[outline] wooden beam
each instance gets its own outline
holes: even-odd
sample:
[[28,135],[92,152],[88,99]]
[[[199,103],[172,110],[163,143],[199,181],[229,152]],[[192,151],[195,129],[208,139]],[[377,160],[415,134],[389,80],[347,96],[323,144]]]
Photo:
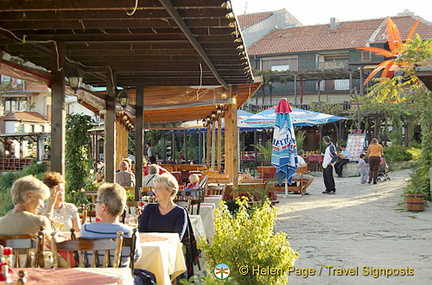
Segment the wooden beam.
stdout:
[[[198,41],[194,36],[191,31],[189,27],[194,26],[193,24],[189,23],[189,19],[187,25],[171,2],[167,0],[159,0],[160,2],[165,8],[188,39],[192,45],[196,50],[208,67],[212,72],[219,83],[227,89],[228,85],[224,79],[223,79],[214,65],[214,64]],[[208,27],[214,25],[209,25],[207,21],[203,27]]]
[[210,159],[211,139],[211,131],[210,124],[207,125],[206,147],[206,156],[205,158],[207,167],[210,167]]
[[232,104],[227,105],[228,109],[225,114],[225,174],[228,174],[229,179],[233,182],[233,194],[236,198],[238,187],[238,139],[237,116],[237,87],[238,86],[234,85],[230,87],[230,96],[232,99]]
[[115,150],[116,142],[116,131],[115,124],[116,120],[115,105],[115,75],[112,70],[109,70],[107,76],[107,80],[106,84],[107,88],[106,105],[106,113],[104,119],[105,136],[104,145],[104,149],[105,181],[113,183],[115,181],[115,177],[116,148]]
[[64,62],[65,58],[64,53],[64,43],[55,43],[57,44],[52,46],[52,65],[51,91],[52,89],[51,98],[52,103],[51,108],[51,155],[50,159],[51,161],[51,171],[55,171],[65,175],[65,134],[66,116],[65,93],[65,75]]
[[218,119],[218,126],[217,145],[218,156],[217,160],[218,164],[217,166],[218,173],[222,173],[222,119],[220,116]]
[[116,119],[115,123],[116,131],[116,147],[115,152],[116,154],[115,165],[117,168],[121,160],[128,157],[128,136],[129,134],[127,128],[119,121],[121,120]]
[[216,151],[216,123],[214,120],[212,123],[211,146],[211,170],[214,171],[215,169]]
[[[135,160],[136,158],[135,171],[136,182],[135,191],[135,200],[139,199],[141,190],[143,173],[143,162],[144,152],[143,154],[144,146],[144,134],[143,136],[144,128],[143,112],[144,100],[144,88],[140,86],[136,90],[136,111],[135,134]],[[164,154],[166,150],[164,147]]]

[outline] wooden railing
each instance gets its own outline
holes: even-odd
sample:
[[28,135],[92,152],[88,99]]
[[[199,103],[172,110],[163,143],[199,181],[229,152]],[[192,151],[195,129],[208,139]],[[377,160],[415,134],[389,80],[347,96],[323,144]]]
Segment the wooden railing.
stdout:
[[18,171],[22,170],[25,166],[30,165],[30,164],[32,160],[31,158],[0,158],[0,172],[13,171]]

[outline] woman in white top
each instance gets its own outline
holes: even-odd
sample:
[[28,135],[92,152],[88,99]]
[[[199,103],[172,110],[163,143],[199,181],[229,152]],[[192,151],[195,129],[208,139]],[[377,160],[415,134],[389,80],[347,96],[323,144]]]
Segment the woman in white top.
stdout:
[[77,208],[74,204],[64,202],[65,196],[64,184],[65,182],[61,174],[57,172],[47,172],[44,176],[42,180],[50,189],[50,197],[47,202],[45,207],[42,211],[51,221],[53,225],[58,226],[58,230],[68,231],[72,228],[76,231],[80,231],[81,227],[80,219]]

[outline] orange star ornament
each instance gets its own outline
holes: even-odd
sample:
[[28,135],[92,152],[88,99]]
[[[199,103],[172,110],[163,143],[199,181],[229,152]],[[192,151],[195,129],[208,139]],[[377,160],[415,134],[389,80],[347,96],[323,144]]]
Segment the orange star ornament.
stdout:
[[394,70],[398,70],[398,66],[403,66],[407,64],[407,63],[403,61],[396,64],[396,62],[400,57],[406,49],[405,44],[409,42],[413,36],[416,28],[419,22],[419,20],[416,21],[411,29],[409,34],[405,43],[401,39],[400,34],[396,26],[391,18],[386,18],[386,27],[389,47],[391,51],[383,49],[374,47],[364,47],[356,48],[363,50],[373,52],[377,55],[381,55],[387,57],[392,57],[390,59],[385,60],[378,65],[374,69],[365,80],[364,85],[375,75],[380,71],[383,70],[381,77],[385,77],[390,78],[394,75]]

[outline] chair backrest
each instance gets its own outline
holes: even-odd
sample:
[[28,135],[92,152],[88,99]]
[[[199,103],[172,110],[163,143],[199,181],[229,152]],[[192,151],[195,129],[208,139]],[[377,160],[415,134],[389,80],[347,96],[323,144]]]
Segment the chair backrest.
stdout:
[[[53,235],[51,243],[51,249],[53,253],[53,262],[54,268],[59,268],[59,255],[58,251],[78,252],[79,258],[75,261],[75,265],[79,265],[79,267],[110,267],[110,251],[114,251],[114,258],[111,266],[118,269],[121,258],[121,252],[123,241],[123,233],[118,231],[116,239],[84,239],[66,240],[61,242],[57,242]],[[104,251],[104,260],[102,266],[98,266],[98,251]],[[67,254],[67,267],[71,267],[71,254]],[[87,260],[87,256],[88,252],[92,252],[92,261],[90,265]]]
[[209,177],[208,175],[205,175],[201,180],[199,184],[199,188],[202,189],[206,189],[207,185],[207,184]]
[[307,173],[308,171],[308,170],[307,166],[302,166],[304,167],[298,167],[296,171],[296,173]]
[[[25,262],[23,267],[44,267],[43,251],[44,241],[44,237],[43,228],[41,227],[40,231],[36,234],[12,235],[0,235],[0,244],[6,247],[11,247],[13,250],[14,260],[13,267],[21,267],[20,254],[25,254]],[[35,252],[33,260],[31,257],[31,252]]]
[[131,268],[132,274],[134,270],[135,254],[136,246],[137,232],[137,228],[134,228],[132,234],[133,235],[129,238],[125,237],[123,239],[123,248],[127,246],[130,250],[129,258],[130,260],[129,267]]
[[84,224],[86,223],[87,219],[88,217],[89,219],[89,221],[92,222],[92,218],[96,218],[96,212],[94,208],[93,203],[87,205],[83,204],[81,206],[81,223]]
[[220,196],[224,197],[226,189],[226,185],[224,184],[220,185],[208,185],[206,195],[222,195]]

